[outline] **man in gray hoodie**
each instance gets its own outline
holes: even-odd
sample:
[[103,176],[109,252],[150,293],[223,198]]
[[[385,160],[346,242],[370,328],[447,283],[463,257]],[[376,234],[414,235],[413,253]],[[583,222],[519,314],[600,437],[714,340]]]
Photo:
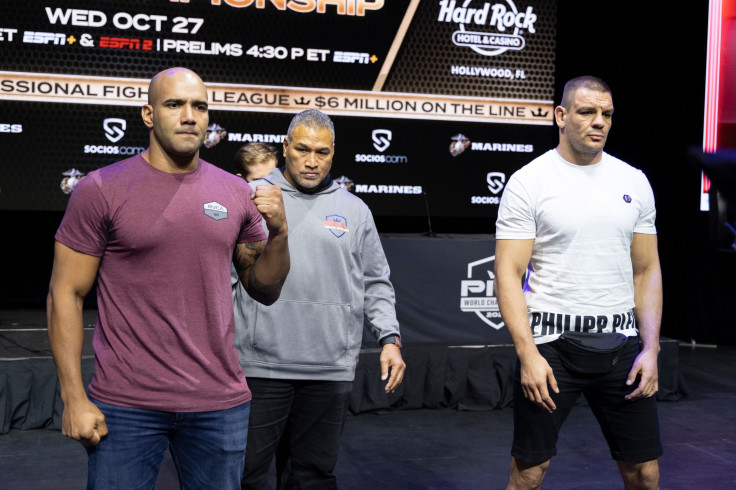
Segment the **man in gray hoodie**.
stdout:
[[401,383],[405,370],[395,309],[395,294],[389,279],[389,269],[371,212],[363,201],[333,182],[329,174],[334,153],[335,131],[330,117],[316,110],[307,110],[294,116],[283,144],[285,165],[250,185],[278,185],[282,190],[290,237],[291,269],[278,301],[269,307],[253,302],[237,281],[233,285],[236,326],[235,345],[253,396],[242,488],[259,489],[264,487],[269,467],[278,449],[277,472],[280,481],[286,458],[290,463],[286,487],[324,489],[337,488],[334,472],[362,339],[364,317],[382,347],[380,362],[386,392],[392,392]]

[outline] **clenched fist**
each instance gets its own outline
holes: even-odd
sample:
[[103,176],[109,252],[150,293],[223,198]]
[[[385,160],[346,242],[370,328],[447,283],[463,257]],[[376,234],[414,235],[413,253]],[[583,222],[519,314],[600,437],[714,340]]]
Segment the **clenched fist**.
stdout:
[[267,186],[259,184],[251,194],[251,198],[265,221],[270,235],[282,234],[286,230],[286,220],[281,189],[275,185]]

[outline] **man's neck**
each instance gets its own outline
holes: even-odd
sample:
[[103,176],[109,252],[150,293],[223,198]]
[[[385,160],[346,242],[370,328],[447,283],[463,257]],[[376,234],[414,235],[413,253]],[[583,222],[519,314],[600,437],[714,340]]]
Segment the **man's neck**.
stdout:
[[199,162],[199,152],[197,151],[194,155],[180,158],[167,153],[157,145],[152,144],[142,155],[145,160],[156,169],[169,173],[188,173],[196,170]]
[[570,148],[563,145],[559,144],[555,149],[564,160],[574,165],[585,166],[593,165],[601,161],[603,152],[602,150],[594,153],[584,153],[576,152]]

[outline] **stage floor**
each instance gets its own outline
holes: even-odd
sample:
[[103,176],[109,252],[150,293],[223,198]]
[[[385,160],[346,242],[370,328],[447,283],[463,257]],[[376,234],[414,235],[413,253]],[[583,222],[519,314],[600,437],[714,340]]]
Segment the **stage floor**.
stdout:
[[[340,488],[355,490],[382,488],[395,489],[493,489],[506,487],[512,431],[512,412],[509,408],[473,411],[446,408],[424,409],[376,410],[349,415],[345,429],[337,471]],[[674,489],[709,488],[732,488],[736,486],[736,380],[736,347],[715,348],[678,346],[679,371],[690,392],[678,402],[659,402],[661,432],[665,451],[661,461],[661,488]],[[81,445],[62,436],[58,430],[45,429],[11,430],[0,437],[0,485],[4,489],[84,489],[86,478],[86,454]],[[598,489],[621,488],[619,476],[590,410],[582,404],[574,409],[562,432],[558,455],[554,458],[544,485],[545,489]],[[173,463],[167,455],[156,489],[177,489],[178,485]],[[19,314],[18,328],[45,328],[45,318]],[[5,340],[5,332],[1,343],[4,349],[24,349]],[[0,322],[5,329],[9,329],[7,312],[0,312]],[[25,353],[41,357],[43,349],[38,353]]]

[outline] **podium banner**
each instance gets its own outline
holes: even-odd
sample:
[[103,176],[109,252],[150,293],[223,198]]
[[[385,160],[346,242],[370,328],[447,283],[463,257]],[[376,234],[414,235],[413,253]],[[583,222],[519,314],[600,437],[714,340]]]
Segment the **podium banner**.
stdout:
[[495,242],[493,235],[444,235],[433,237],[414,235],[382,235],[381,239],[391,271],[391,280],[396,292],[397,310],[402,336],[406,343],[431,342],[459,344],[470,343],[510,344],[511,340],[499,313],[493,285]]

